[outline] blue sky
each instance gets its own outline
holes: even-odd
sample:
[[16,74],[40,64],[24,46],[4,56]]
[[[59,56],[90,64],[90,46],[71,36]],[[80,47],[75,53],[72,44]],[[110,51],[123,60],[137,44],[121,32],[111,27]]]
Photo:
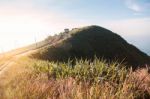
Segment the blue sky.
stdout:
[[101,20],[116,20],[121,19],[142,17],[146,17],[150,16],[150,9],[149,11],[150,5],[150,0],[60,0],[48,0],[44,2],[37,2],[38,6],[40,5],[41,6],[45,7],[45,9],[50,10],[54,9],[56,11],[61,12],[66,14],[66,16],[70,16],[73,18],[82,19],[82,20],[86,19],[90,20],[92,19],[90,18],[96,18],[91,20],[93,20],[96,20],[101,18]]
[[84,26],[89,25],[99,25],[103,27],[107,28],[119,34],[123,37],[129,42],[135,45],[139,48],[148,53],[150,53],[150,47],[148,47],[150,42],[149,38],[150,36],[150,0],[0,0],[0,37],[1,41],[0,44],[0,48],[5,51],[18,47],[19,47],[33,43],[35,38],[39,40],[43,39],[48,35],[53,35],[60,32],[65,28],[71,28]]

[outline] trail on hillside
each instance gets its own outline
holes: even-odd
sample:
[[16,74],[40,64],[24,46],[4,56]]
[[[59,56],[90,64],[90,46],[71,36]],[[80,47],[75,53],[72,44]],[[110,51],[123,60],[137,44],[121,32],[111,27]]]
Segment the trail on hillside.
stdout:
[[23,56],[29,55],[31,53],[35,51],[36,50],[32,50],[24,52],[18,54],[17,52],[17,54],[12,56],[10,59],[6,60],[5,61],[4,63],[0,65],[0,77],[6,70],[7,72],[7,70],[10,66],[14,66],[13,65],[17,60]]

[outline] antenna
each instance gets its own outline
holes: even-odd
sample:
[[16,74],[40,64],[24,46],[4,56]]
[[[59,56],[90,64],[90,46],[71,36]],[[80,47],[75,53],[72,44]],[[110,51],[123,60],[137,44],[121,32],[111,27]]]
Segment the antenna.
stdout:
[[36,47],[37,49],[37,39],[35,34],[34,39]]

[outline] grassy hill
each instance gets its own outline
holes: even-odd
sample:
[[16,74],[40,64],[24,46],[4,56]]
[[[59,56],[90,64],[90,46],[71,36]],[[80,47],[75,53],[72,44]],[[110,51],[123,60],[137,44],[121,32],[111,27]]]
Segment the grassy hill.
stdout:
[[[68,35],[70,36],[67,38],[64,37],[60,38],[59,42],[54,42],[53,45],[50,46],[42,49],[37,53],[33,54],[33,57],[42,59],[46,60],[55,61],[67,62],[69,60],[67,59],[75,60],[75,58],[80,59],[86,59],[93,60],[95,55],[96,56],[99,58],[107,59],[107,61],[112,61],[116,60],[120,62],[122,61],[126,63],[135,67],[141,66],[146,64],[150,64],[150,60],[149,56],[142,52],[134,46],[130,44],[117,34],[112,32],[112,31],[106,29],[98,26],[86,26],[88,27],[79,28],[71,30]],[[65,33],[63,33],[58,36],[62,35],[65,35]],[[52,37],[53,38],[48,38],[50,39],[54,38]]]
[[[4,76],[0,75],[0,99],[54,99],[116,99],[150,99],[150,79],[149,68],[139,68],[133,71],[132,68],[125,68],[127,65],[114,61],[116,58],[119,62],[123,60],[129,64],[135,66],[138,64],[137,67],[141,64],[149,63],[149,57],[145,54],[132,45],[126,42],[123,38],[116,34],[108,30],[101,27],[95,26],[87,26],[89,27],[80,28],[71,30],[69,33],[60,33],[59,35],[51,36],[44,40],[36,44],[30,45],[26,47],[15,50],[11,52],[4,53],[14,57],[10,61],[11,63],[8,68],[3,75]],[[28,57],[28,51],[32,53],[32,58]],[[19,57],[17,56],[16,57],[13,55],[20,55]],[[22,57],[22,53],[26,53]],[[101,59],[102,57],[108,60]],[[74,65],[71,61],[74,60]],[[34,59],[38,57],[40,59]],[[31,50],[36,50],[35,52]],[[71,58],[72,60],[67,60]],[[96,59],[95,54],[97,57]]]

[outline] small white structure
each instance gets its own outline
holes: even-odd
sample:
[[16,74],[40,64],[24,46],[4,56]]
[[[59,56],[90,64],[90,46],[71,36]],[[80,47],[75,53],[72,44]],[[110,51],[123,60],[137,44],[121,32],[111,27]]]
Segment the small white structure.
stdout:
[[66,33],[69,33],[69,29],[64,29],[65,34]]
[[65,38],[70,38],[71,36],[69,32],[70,30],[66,28],[65,30],[64,28],[64,34]]

